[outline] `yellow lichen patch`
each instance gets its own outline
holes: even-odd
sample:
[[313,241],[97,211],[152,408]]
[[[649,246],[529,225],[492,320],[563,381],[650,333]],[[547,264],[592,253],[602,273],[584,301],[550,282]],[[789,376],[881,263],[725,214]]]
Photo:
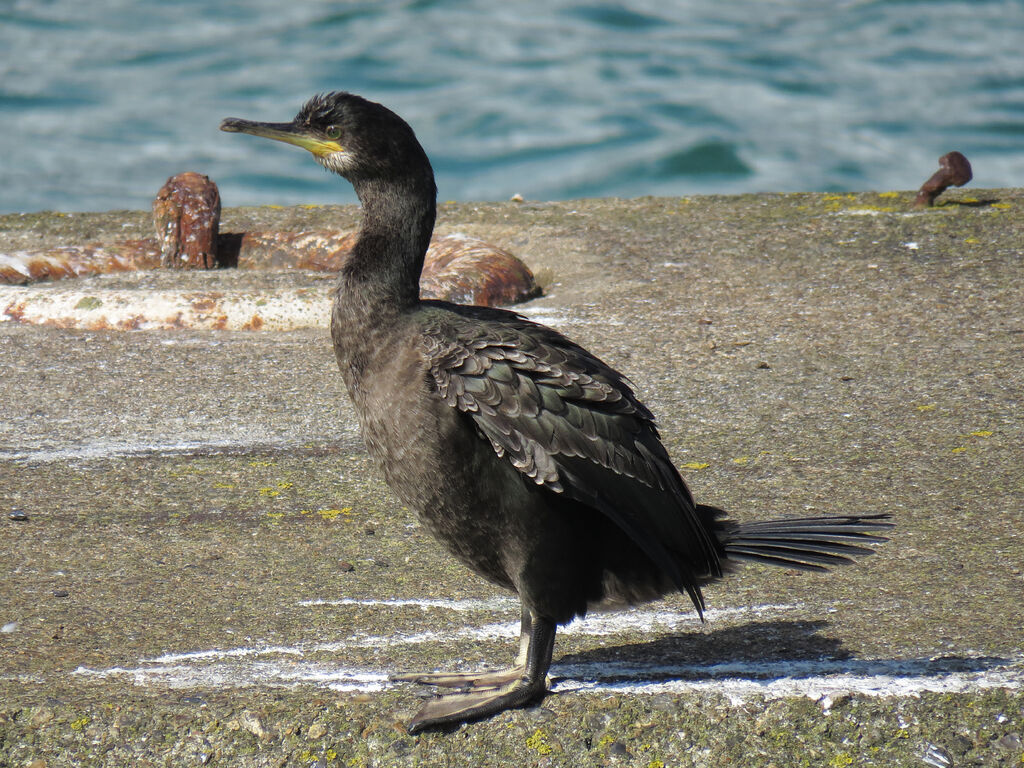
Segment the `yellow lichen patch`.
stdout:
[[750,456],[741,456],[732,460],[734,464],[741,465],[746,465],[750,460]]
[[168,475],[172,477],[186,477],[196,475],[202,475],[206,472],[204,469],[192,467],[186,467],[184,468],[168,470]]
[[838,194],[829,194],[823,195],[821,199],[825,202],[825,210],[831,212],[840,211],[843,207],[843,201],[853,201],[858,198],[853,193],[844,195]]
[[967,450],[967,446],[959,446],[951,450],[952,453],[956,454],[964,452]]
[[917,409],[922,412],[934,410],[937,407],[936,404],[926,404],[924,405],[917,405]]
[[690,462],[682,464],[682,468],[694,470],[701,470],[709,467],[711,464],[704,462]]
[[267,517],[274,520],[279,520],[284,517],[284,512],[268,512]]
[[277,482],[277,487],[281,489],[289,489],[293,487],[293,483],[287,481]]
[[90,721],[86,715],[77,719],[70,723],[71,729],[75,731],[81,731]]
[[280,491],[274,488],[268,487],[263,488],[259,489],[259,495],[262,497],[276,497],[280,495]]
[[273,465],[274,461],[264,460],[255,460],[249,462],[249,466],[256,468],[263,468],[268,467]]
[[236,487],[234,484],[221,482],[217,482],[213,484],[213,488],[218,489],[233,489]]
[[336,519],[340,516],[344,516],[347,517],[352,515],[352,507],[345,507],[340,509],[328,509],[318,510],[317,513],[326,521],[331,521]]
[[526,746],[531,749],[542,755],[548,755],[554,750],[547,741],[545,733],[541,729],[537,729],[526,741]]
[[967,237],[969,238],[965,238],[963,242],[969,244],[976,244],[980,243],[980,239],[972,237]]
[[336,750],[332,748],[328,748],[325,753],[325,757],[328,762],[334,761],[338,758],[338,754]]
[[990,206],[993,208],[1000,209],[1006,210],[1004,209],[1009,209],[1013,207],[1011,203],[998,202],[1000,203],[994,203]]
[[980,437],[988,437],[992,436],[995,432],[988,430],[977,430],[979,431],[974,431],[970,433],[971,436]]
[[882,192],[878,194],[879,197],[884,198],[899,198],[901,193],[893,191],[889,191],[887,192]]

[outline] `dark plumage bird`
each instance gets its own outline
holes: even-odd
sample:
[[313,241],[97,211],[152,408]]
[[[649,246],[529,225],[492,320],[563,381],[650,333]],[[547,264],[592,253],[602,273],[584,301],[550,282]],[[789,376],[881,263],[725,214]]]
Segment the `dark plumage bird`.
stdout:
[[404,675],[400,678],[455,690],[428,702],[409,724],[410,732],[480,718],[542,698],[557,628],[600,603],[638,604],[677,590],[688,594],[699,613],[705,606],[700,587],[718,578],[737,560],[752,560],[817,571],[870,552],[870,545],[886,540],[875,533],[889,526],[884,515],[819,517],[736,524],[718,509],[696,504],[661,442],[651,412],[639,401],[624,376],[563,335],[508,311],[419,299],[418,280],[435,220],[436,189],[431,164],[408,124],[383,106],[343,92],[311,98],[290,123],[273,124],[226,118],[220,129],[277,139],[309,150],[321,165],[351,181],[363,206],[362,229],[350,259],[341,270],[332,313],[332,335],[337,361],[356,410],[367,447],[397,495],[459,560],[488,580],[519,595],[522,606],[520,649],[514,665],[507,670],[481,673]]

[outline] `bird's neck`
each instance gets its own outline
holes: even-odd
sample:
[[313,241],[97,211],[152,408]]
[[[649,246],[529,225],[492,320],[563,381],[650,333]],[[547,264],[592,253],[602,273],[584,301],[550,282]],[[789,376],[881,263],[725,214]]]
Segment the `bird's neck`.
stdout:
[[350,394],[358,405],[362,400],[362,381],[367,374],[382,367],[381,356],[391,355],[396,334],[400,334],[407,314],[419,304],[419,279],[434,223],[436,208],[433,175],[400,183],[366,183],[354,185],[363,207],[363,219],[359,237],[348,260],[341,269],[332,312],[331,327],[336,357]]
[[400,313],[419,303],[419,281],[425,255],[432,234],[436,212],[436,187],[430,174],[397,181],[361,183],[355,186],[364,212],[358,240],[341,274],[341,289],[346,301],[356,303],[372,317],[380,319],[393,313]]

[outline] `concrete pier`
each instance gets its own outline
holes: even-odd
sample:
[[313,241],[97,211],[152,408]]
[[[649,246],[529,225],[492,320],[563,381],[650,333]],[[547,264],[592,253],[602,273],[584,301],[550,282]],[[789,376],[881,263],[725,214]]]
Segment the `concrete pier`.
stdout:
[[[1024,750],[1024,190],[956,190],[930,209],[913,210],[914,192],[597,200],[557,203],[441,204],[438,231],[477,236],[517,254],[538,276],[546,294],[518,308],[569,335],[630,376],[657,417],[667,446],[698,500],[727,508],[736,518],[888,511],[898,526],[876,555],[825,576],[749,566],[707,590],[709,620],[702,626],[683,596],[625,612],[593,616],[558,635],[551,695],[540,705],[446,732],[407,737],[399,725],[418,708],[420,690],[386,680],[398,671],[501,666],[516,654],[517,603],[455,564],[392,497],[365,455],[334,361],[324,315],[278,330],[85,331],[0,317],[0,766],[643,766],[888,766],[1021,764]],[[129,279],[133,290],[236,291],[272,302],[281,291],[331,292],[324,275],[175,271],[66,281],[97,301]],[[150,236],[149,212],[0,216],[0,251]],[[225,209],[223,232],[357,226],[356,207]],[[43,284],[4,290],[54,290]]]

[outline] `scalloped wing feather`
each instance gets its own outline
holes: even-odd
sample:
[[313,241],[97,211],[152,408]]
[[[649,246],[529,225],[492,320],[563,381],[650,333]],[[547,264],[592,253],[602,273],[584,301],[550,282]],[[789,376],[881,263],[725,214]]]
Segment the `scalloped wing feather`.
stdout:
[[699,610],[703,605],[697,585],[700,574],[720,575],[718,550],[695,511],[693,500],[661,443],[650,411],[637,400],[628,379],[556,332],[508,312],[449,306],[450,312],[439,313],[437,322],[422,328],[431,381],[437,396],[470,416],[480,434],[523,475],[554,492],[566,494],[607,514],[670,573],[680,588],[689,593]]

